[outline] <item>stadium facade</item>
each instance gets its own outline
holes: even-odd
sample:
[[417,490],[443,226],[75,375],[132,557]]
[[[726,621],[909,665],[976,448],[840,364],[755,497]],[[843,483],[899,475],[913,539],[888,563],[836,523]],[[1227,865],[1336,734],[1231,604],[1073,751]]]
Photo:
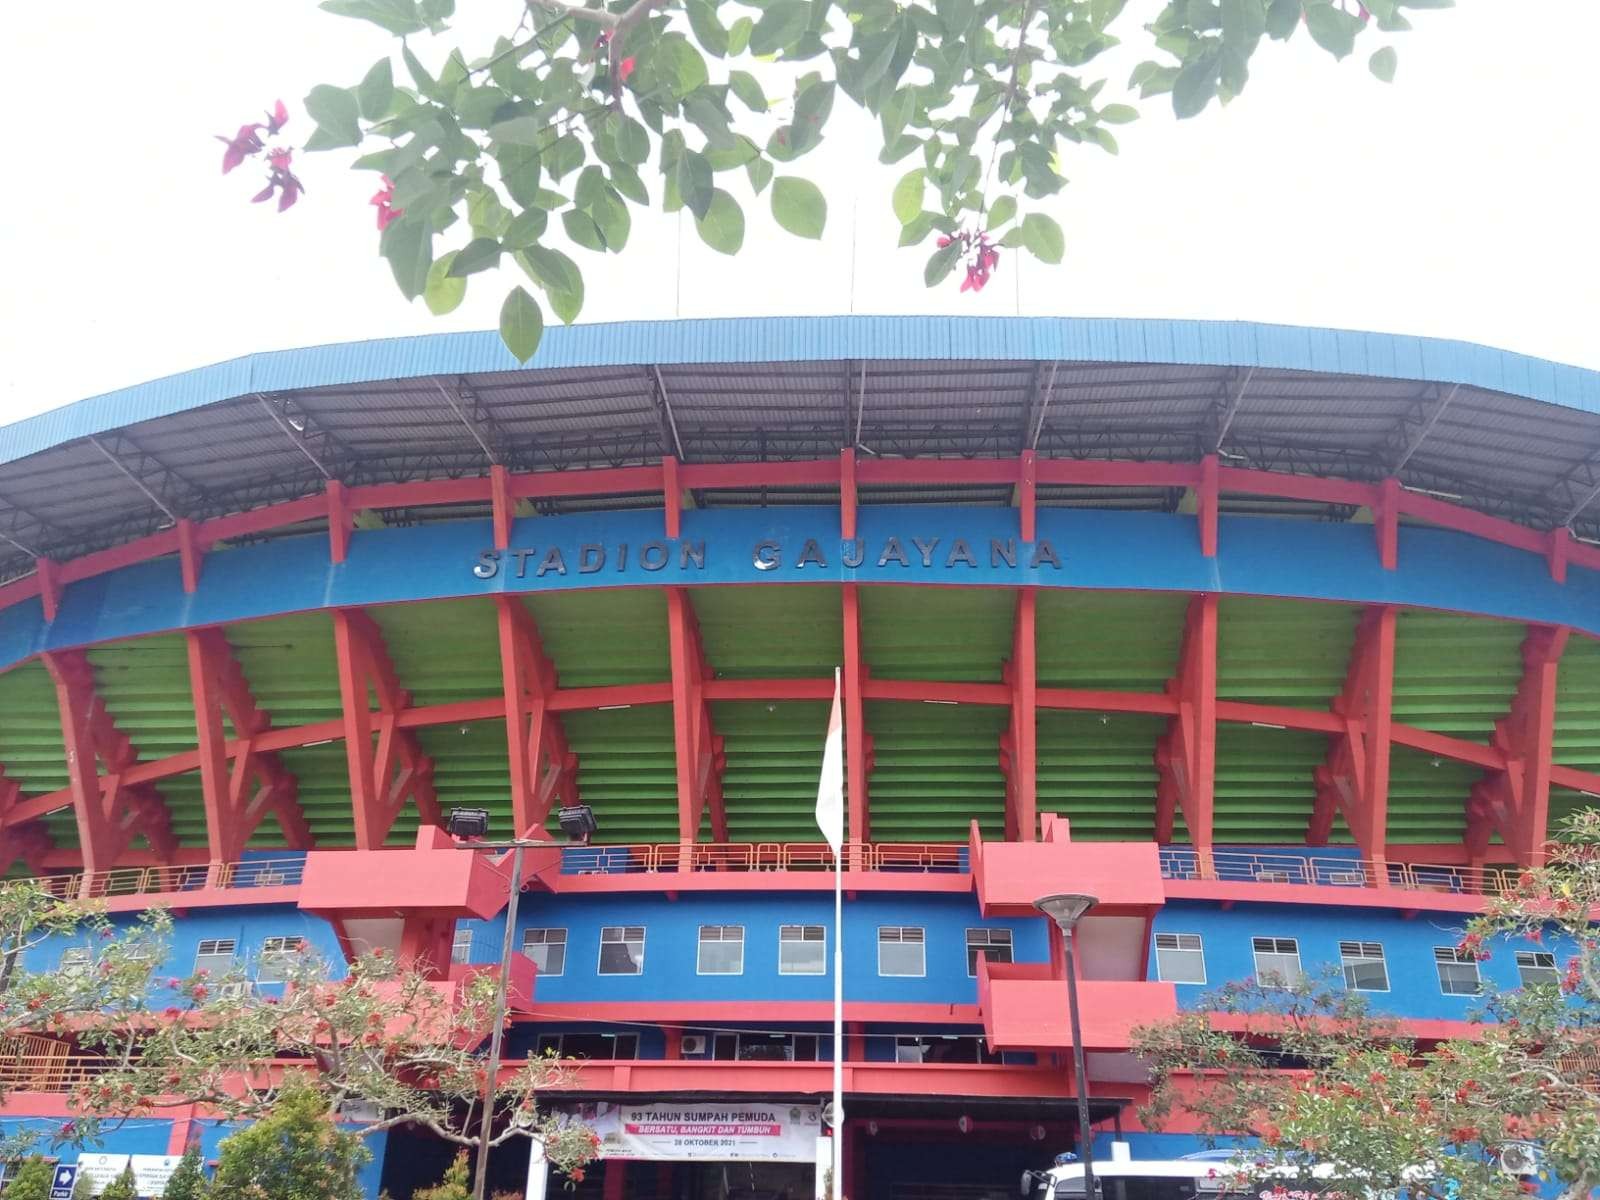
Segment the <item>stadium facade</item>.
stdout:
[[[1077,1139],[1062,946],[1032,900],[1065,889],[1099,897],[1075,934],[1094,1129],[1163,1155],[1195,1148],[1191,1135],[1140,1131],[1132,1028],[1199,1003],[1207,986],[1250,975],[1330,969],[1427,1040],[1463,1033],[1481,974],[1505,986],[1546,975],[1561,947],[1521,945],[1480,964],[1457,956],[1453,931],[1600,788],[1600,375],[1495,351],[1421,339],[1249,325],[1120,321],[839,318],[602,325],[550,331],[531,366],[514,370],[493,335],[451,335],[263,354],[101,396],[0,431],[0,847],[12,874],[46,875],[125,914],[159,903],[178,913],[171,971],[239,962],[271,989],[274,953],[303,941],[335,959],[381,945],[451,978],[500,959],[507,871],[455,848],[438,826],[452,807],[487,808],[492,834],[551,838],[527,856],[511,1054],[555,1050],[581,1059],[571,1103],[594,1115],[642,1110],[662,1137],[590,1175],[583,1193],[673,1200],[808,1187],[806,1168],[753,1161],[806,1156],[830,1082],[832,880],[812,815],[835,668],[842,672],[848,799],[844,922],[846,1195],[901,1200],[991,1196]],[[68,1042],[11,1048],[3,1122],[55,1122],[95,1060]],[[402,1197],[449,1157],[444,1146],[399,1130],[380,1143],[370,1182]],[[119,1127],[101,1150],[158,1156],[222,1134],[200,1111]],[[792,1152],[672,1140],[716,1112],[759,1117]],[[599,824],[589,845],[566,845],[554,812],[582,803]],[[517,1186],[527,1162],[507,1150],[492,1165],[500,1186]],[[56,966],[72,946],[54,941],[30,953],[32,968]]]

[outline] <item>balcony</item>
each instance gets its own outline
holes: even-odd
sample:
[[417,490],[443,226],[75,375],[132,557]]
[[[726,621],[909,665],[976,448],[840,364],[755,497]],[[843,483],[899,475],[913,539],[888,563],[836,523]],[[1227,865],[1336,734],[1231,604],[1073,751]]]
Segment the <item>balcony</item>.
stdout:
[[244,903],[293,903],[297,898],[306,863],[302,856],[280,858],[246,860],[241,862],[117,868],[101,872],[46,875],[37,880],[48,893],[61,899],[103,899],[112,912],[139,909],[159,904],[185,908]]
[[[1058,1050],[1072,1047],[1066,979],[1057,977],[1050,963],[999,963],[980,958],[978,979],[979,1007],[988,1043],[993,1050]],[[1133,1029],[1175,1016],[1178,1008],[1173,984],[1152,981],[1079,979],[1082,1038],[1086,1051],[1126,1051],[1131,1045]]]
[[1214,850],[1207,859],[1188,847],[1161,847],[1159,862],[1168,897],[1323,903],[1476,912],[1485,898],[1513,890],[1521,877],[1518,869],[1411,863],[1379,863],[1354,857],[1232,850]]

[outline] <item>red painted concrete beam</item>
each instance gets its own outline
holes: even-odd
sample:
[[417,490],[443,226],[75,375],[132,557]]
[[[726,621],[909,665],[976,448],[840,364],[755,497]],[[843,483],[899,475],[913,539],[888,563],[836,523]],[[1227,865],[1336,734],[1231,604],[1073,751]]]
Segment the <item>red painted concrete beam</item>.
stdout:
[[549,707],[549,700],[559,687],[555,667],[544,651],[536,623],[519,596],[495,596],[501,659],[515,837],[523,838],[542,837],[550,810],[558,797],[563,805],[577,804],[577,757],[570,751],[560,719]]
[[686,589],[671,587],[665,589],[667,597],[680,839],[684,843],[696,841],[706,813],[710,813],[713,841],[727,841],[727,818],[721,790],[722,773],[725,763],[722,739],[715,734],[704,685],[714,674],[707,661],[693,607]]
[[[139,758],[125,733],[120,731],[97,691],[92,667],[83,651],[61,651],[41,655],[56,690],[70,782],[69,786],[86,871],[111,869],[135,837],[142,837],[159,858],[170,859],[176,847],[165,802],[151,786],[129,782],[123,777]],[[107,768],[103,778],[98,771],[100,762]]]
[[1327,845],[1336,814],[1342,814],[1364,858],[1377,863],[1376,882],[1387,883],[1385,866],[1388,788],[1391,739],[1396,613],[1392,606],[1377,606],[1367,609],[1359,621],[1348,664],[1344,686],[1330,707],[1342,728],[1332,739],[1326,761],[1314,773],[1316,800],[1306,842],[1312,845]]
[[[871,840],[869,779],[873,764],[873,742],[865,723],[864,689],[868,681],[868,668],[863,658],[858,584],[848,583],[842,586],[843,662],[841,671],[842,717],[844,728],[848,814],[847,840],[860,845]],[[854,536],[854,512],[850,511],[849,536]],[[854,867],[862,866],[859,849]],[[853,453],[846,451],[853,465]]]
[[1036,588],[1021,588],[1017,595],[1010,658],[1002,665],[1002,679],[1010,694],[1008,727],[1000,739],[1000,765],[1006,791],[1005,838],[1014,841],[1034,841],[1037,836],[1037,733]]
[[1213,841],[1213,820],[1217,707],[1216,693],[1218,600],[1215,594],[1196,595],[1188,605],[1177,674],[1167,685],[1167,691],[1177,704],[1177,711],[1157,744],[1155,758],[1158,775],[1155,841],[1170,843],[1177,813],[1181,810],[1191,841],[1200,857],[1203,871],[1208,873]]
[[[274,816],[283,832],[287,847],[309,849],[314,840],[298,801],[297,781],[273,752],[260,750],[259,738],[271,728],[270,716],[258,707],[234,651],[220,629],[188,630],[186,640],[191,688],[196,713],[199,763],[211,861],[224,864],[238,861],[256,828],[269,813]],[[235,733],[231,743],[226,736],[224,718]]]
[[1570,633],[1566,627],[1530,626],[1522,645],[1523,673],[1506,717],[1496,722],[1491,744],[1504,756],[1504,768],[1490,770],[1472,789],[1468,802],[1465,840],[1470,858],[1480,864],[1487,855],[1491,835],[1497,831],[1518,866],[1536,866],[1543,863],[1549,834],[1548,826],[1557,670]]
[[417,806],[420,823],[436,825],[441,819],[432,781],[433,763],[422,751],[414,733],[400,724],[400,716],[410,705],[410,696],[400,686],[380,629],[370,616],[359,610],[336,610],[333,614],[336,656],[343,711],[342,722],[354,813],[355,840],[358,849],[380,849],[397,817],[409,801]]

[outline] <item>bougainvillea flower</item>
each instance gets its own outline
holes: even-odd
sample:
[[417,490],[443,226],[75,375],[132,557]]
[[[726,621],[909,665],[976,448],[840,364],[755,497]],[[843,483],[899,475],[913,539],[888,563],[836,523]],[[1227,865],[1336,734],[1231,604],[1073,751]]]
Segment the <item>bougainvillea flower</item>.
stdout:
[[280,99],[276,101],[273,110],[267,114],[267,120],[265,127],[268,136],[274,136],[286,125],[289,118],[284,102]]
[[620,61],[618,68],[618,78],[620,82],[626,82],[632,73],[637,62],[633,56],[629,56]]
[[278,194],[278,211],[282,212],[293,205],[305,190],[302,184],[292,170],[292,150],[274,149],[268,155],[270,170],[267,186],[252,198],[253,203],[263,202],[271,198],[274,194]]
[[221,171],[225,174],[241,164],[246,158],[259,152],[264,148],[263,142],[256,132],[264,127],[260,124],[253,123],[240,126],[235,136],[231,139],[222,135],[214,135],[227,146]]
[[402,216],[405,210],[393,207],[394,184],[386,174],[381,177],[382,187],[368,202],[377,208],[377,227],[381,233],[393,221]]

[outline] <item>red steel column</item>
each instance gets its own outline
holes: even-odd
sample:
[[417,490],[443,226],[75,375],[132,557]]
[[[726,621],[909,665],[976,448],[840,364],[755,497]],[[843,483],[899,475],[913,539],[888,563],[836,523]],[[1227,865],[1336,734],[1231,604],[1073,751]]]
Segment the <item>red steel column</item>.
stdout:
[[1157,797],[1156,840],[1166,844],[1172,838],[1176,813],[1181,809],[1203,873],[1210,873],[1213,841],[1216,729],[1216,675],[1218,596],[1212,592],[1195,596],[1188,606],[1178,673],[1167,685],[1167,692],[1177,700],[1178,712],[1157,745],[1156,761],[1159,777]]
[[709,708],[704,696],[704,682],[709,673],[691,601],[685,589],[670,586],[665,589],[668,606],[669,642],[672,678],[676,770],[679,807],[680,843],[696,842],[706,809],[710,808],[714,841],[727,841],[727,820],[721,792],[722,746],[712,727]]
[[1334,737],[1326,761],[1315,771],[1316,799],[1307,839],[1309,845],[1326,845],[1336,813],[1342,812],[1363,857],[1373,863],[1373,884],[1387,885],[1387,808],[1391,747],[1392,703],[1397,612],[1391,605],[1368,607],[1358,623],[1342,692],[1331,705],[1345,729]]
[[848,807],[848,840],[853,844],[851,868],[865,869],[865,848],[871,839],[868,780],[871,763],[871,740],[865,728],[863,689],[868,670],[862,660],[859,593],[857,584],[847,583],[842,586],[843,638],[842,704],[846,757],[846,776]]
[[1029,587],[1018,590],[1011,656],[1002,673],[1011,691],[1010,720],[1001,744],[1003,772],[1007,783],[1006,835],[1012,840],[1032,841],[1037,839],[1037,737],[1036,588]]

